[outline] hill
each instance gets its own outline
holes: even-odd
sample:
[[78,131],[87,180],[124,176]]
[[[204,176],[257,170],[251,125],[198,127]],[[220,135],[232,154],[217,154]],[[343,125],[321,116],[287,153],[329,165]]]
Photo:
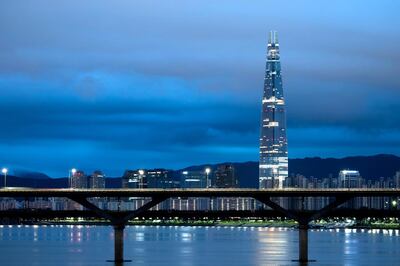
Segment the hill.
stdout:
[[[367,179],[377,179],[381,177],[393,177],[397,171],[400,171],[400,157],[392,155],[380,154],[379,155],[367,156],[356,156],[340,158],[322,158],[318,157],[297,159],[289,159],[289,171],[290,175],[300,174],[309,177],[324,178],[330,175],[337,177],[340,170],[349,169],[359,170],[362,176]],[[241,187],[258,188],[258,162],[231,163],[227,162],[234,165],[239,181]],[[215,170],[219,164],[210,164],[208,165],[203,165],[193,166],[182,169],[183,170],[201,170],[206,167],[210,167]]]
[[[350,169],[359,170],[361,175],[367,179],[378,179],[381,177],[393,177],[397,171],[400,171],[400,157],[392,155],[381,154],[372,156],[357,156],[341,158],[321,158],[317,157],[298,159],[289,159],[289,171],[290,175],[300,174],[309,177],[324,178],[330,175],[336,177],[341,169]],[[7,186],[42,188],[64,188],[68,186],[68,178],[51,178],[44,174],[33,172],[17,172],[15,176],[7,175]],[[218,164],[208,164],[191,166],[175,171],[173,175],[175,180],[179,180],[179,172],[186,170],[197,170],[201,171],[208,167],[215,169],[222,164],[233,164],[239,180],[240,187],[247,188],[258,188],[258,162],[250,162],[234,163],[229,162]],[[121,187],[121,178],[106,178],[106,188],[116,188]],[[4,179],[0,177],[0,186],[3,186]]]

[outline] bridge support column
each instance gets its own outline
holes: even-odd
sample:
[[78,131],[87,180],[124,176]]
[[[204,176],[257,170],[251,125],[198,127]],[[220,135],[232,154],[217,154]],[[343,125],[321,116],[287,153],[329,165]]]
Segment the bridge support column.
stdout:
[[169,197],[152,197],[152,200],[146,203],[137,209],[129,212],[124,215],[120,215],[120,211],[108,212],[110,211],[100,209],[99,207],[88,201],[87,197],[68,197],[72,200],[80,204],[84,207],[95,212],[98,216],[103,218],[109,220],[113,226],[114,230],[114,262],[118,265],[122,265],[120,263],[132,261],[130,260],[124,260],[124,237],[123,235],[125,226],[129,221],[131,219],[143,212],[147,211],[163,201]]
[[305,215],[301,215],[301,213],[297,213],[293,211],[282,208],[280,205],[274,202],[269,198],[255,198],[275,210],[283,214],[287,217],[291,218],[297,221],[299,225],[299,256],[297,261],[301,263],[305,263],[313,261],[308,259],[308,235],[309,223],[311,220],[309,216]]
[[302,263],[310,261],[308,259],[308,231],[309,227],[307,223],[306,224],[302,223],[300,224],[299,222],[299,263],[300,261]]
[[124,231],[125,225],[114,225],[114,260],[116,263],[120,263],[124,261]]

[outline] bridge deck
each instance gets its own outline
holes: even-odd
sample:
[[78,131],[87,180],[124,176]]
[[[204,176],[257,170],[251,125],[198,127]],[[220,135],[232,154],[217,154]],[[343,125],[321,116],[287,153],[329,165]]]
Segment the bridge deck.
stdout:
[[369,197],[392,196],[400,196],[400,189],[366,189],[362,188],[338,189],[299,189],[295,188],[273,189],[216,189],[212,188],[208,189],[72,189],[68,188],[62,189],[44,189],[22,188],[11,188],[9,187],[0,189],[0,197],[72,197],[76,196],[89,197],[314,197],[318,196],[329,197]]

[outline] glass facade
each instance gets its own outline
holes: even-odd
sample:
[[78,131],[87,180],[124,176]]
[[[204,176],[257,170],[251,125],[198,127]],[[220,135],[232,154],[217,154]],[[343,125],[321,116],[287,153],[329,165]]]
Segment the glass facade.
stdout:
[[259,179],[259,188],[270,188],[277,187],[282,188],[284,180],[288,177],[288,155],[287,146],[285,105],[282,82],[279,46],[276,32],[270,32],[267,51],[266,69],[264,83],[264,89],[262,101],[261,123],[260,146]]

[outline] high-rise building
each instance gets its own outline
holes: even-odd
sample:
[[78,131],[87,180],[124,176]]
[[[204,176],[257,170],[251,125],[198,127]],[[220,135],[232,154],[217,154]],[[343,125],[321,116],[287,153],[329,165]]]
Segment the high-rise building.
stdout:
[[204,171],[182,171],[181,174],[181,187],[184,188],[206,188],[207,186],[207,175],[209,174]]
[[147,179],[148,187],[151,188],[172,188],[174,187],[174,183],[172,179],[171,171],[164,169],[153,169],[151,170],[147,170]]
[[[237,177],[236,175],[234,166],[231,164],[224,164],[218,166],[214,173],[215,177],[215,188],[236,188],[239,186]],[[234,210],[239,207],[239,202],[243,202],[251,199],[237,198],[236,199],[230,198],[222,198],[220,197],[215,199],[212,203],[214,204],[213,208],[217,210]]]
[[[211,182],[211,168],[207,168],[202,171],[201,170],[183,171],[180,174],[180,183],[182,188],[193,189],[210,187]],[[213,206],[214,200],[209,198],[204,198],[193,197],[189,198],[178,198],[172,200],[173,208],[181,210],[213,210]]]
[[394,177],[394,187],[396,188],[400,188],[400,171],[397,171]]
[[361,184],[360,183],[360,175],[359,171],[355,170],[341,170],[339,173],[339,187],[344,188],[359,188]]
[[142,169],[138,170],[126,170],[122,178],[122,186],[125,188],[171,188],[175,187],[175,183],[172,178],[172,172],[168,170],[164,169]]
[[102,171],[98,170],[97,170],[93,172],[93,173],[89,178],[89,188],[105,188],[105,176]]
[[[339,173],[338,180],[338,184],[340,188],[361,188],[363,185],[363,180],[358,170],[341,170]],[[357,197],[350,200],[346,203],[341,206],[341,207],[353,209],[354,208],[360,208],[363,204],[363,200],[365,199]]]
[[267,52],[266,69],[264,83],[264,89],[262,101],[261,123],[260,146],[259,177],[259,188],[266,188],[277,187],[282,188],[284,181],[288,175],[288,154],[287,147],[285,103],[283,92],[279,47],[278,39],[276,32],[270,32],[267,48]]
[[235,170],[233,165],[229,164],[224,164],[226,165],[220,165],[215,172],[215,186],[218,188],[234,188],[238,187],[238,180],[235,174]]
[[74,188],[87,188],[88,186],[88,181],[87,177],[84,172],[85,171],[79,170],[77,170],[73,172],[71,178],[71,187]]
[[126,170],[122,178],[122,184],[123,188],[147,188],[147,171],[145,170],[139,169],[141,170]]

